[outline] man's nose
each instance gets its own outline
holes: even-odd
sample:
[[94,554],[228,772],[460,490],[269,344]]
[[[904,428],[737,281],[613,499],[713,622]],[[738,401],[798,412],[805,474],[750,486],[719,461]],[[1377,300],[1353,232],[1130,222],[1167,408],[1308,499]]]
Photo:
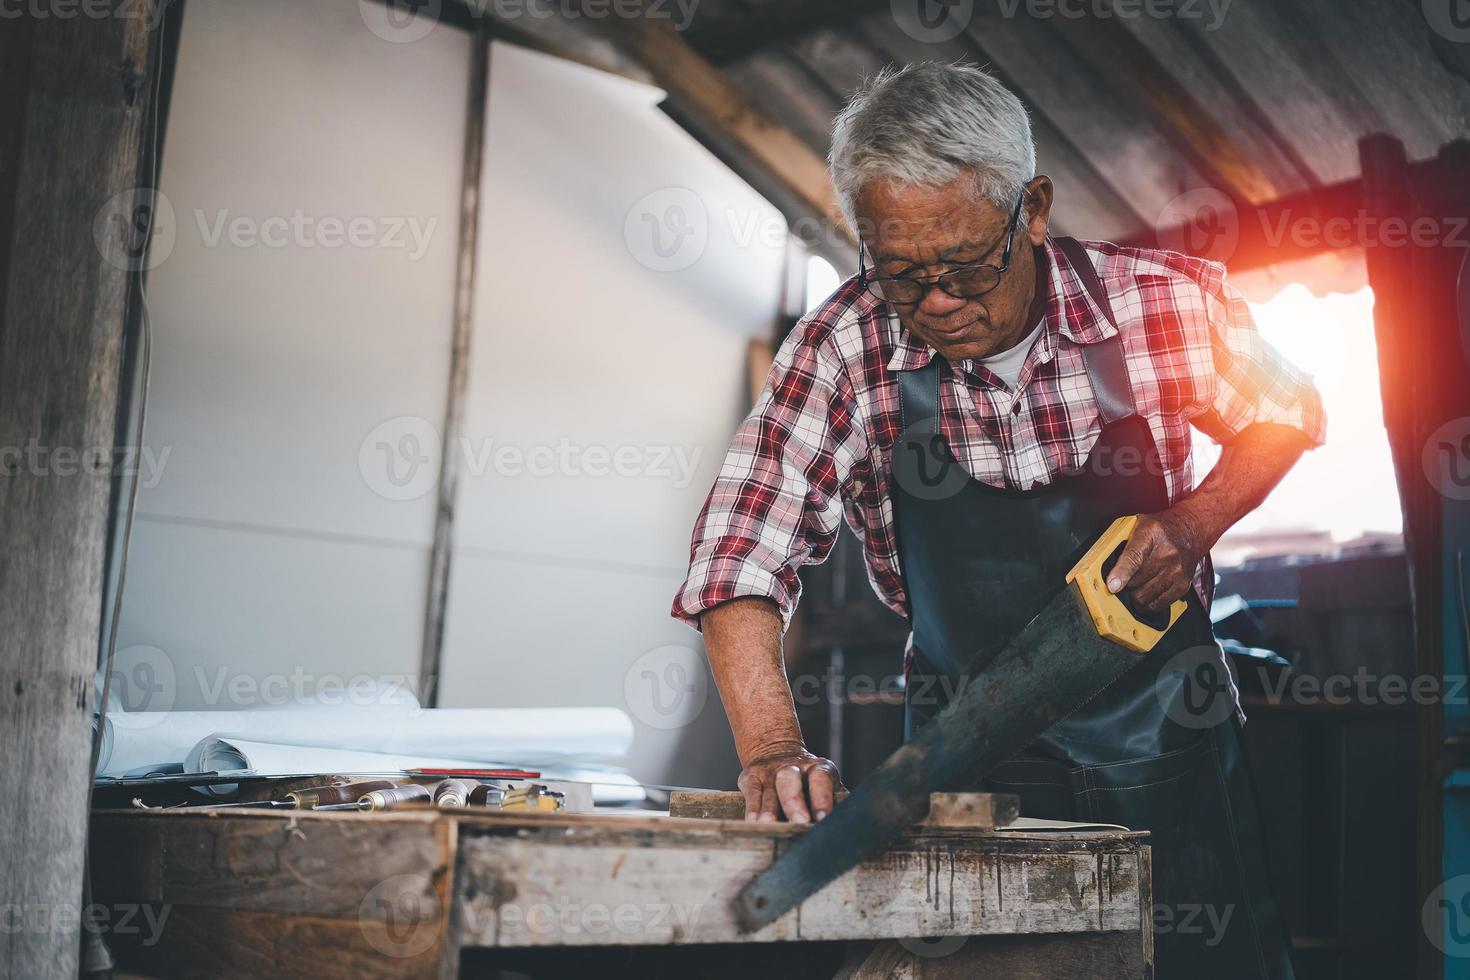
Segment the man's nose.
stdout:
[[919,305],[920,311],[932,316],[946,316],[956,311],[965,305],[967,301],[950,295],[936,285],[931,285],[926,292]]

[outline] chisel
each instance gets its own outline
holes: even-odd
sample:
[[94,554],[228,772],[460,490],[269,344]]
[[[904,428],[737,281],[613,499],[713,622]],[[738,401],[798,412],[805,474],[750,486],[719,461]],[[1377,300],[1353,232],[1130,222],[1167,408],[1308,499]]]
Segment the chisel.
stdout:
[[986,775],[1135,666],[1184,613],[1188,603],[1179,599],[1151,625],[1106,588],[1105,577],[1136,526],[1136,516],[1117,519],[1067,574],[1065,587],[984,669],[972,677],[952,702],[846,797],[738,893],[734,909],[743,932],[762,928],[862,861],[875,856],[926,815],[931,793],[972,788]]
[[374,811],[391,810],[410,803],[429,803],[432,799],[430,789],[418,784],[408,784],[367,792],[357,801],[338,804],[322,805],[314,808],[319,811],[348,810],[365,810]]

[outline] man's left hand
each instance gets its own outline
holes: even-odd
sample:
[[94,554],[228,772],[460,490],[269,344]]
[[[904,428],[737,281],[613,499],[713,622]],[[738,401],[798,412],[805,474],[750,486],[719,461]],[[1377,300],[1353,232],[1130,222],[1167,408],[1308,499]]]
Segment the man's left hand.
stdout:
[[1108,587],[1114,594],[1128,587],[1136,603],[1151,612],[1162,611],[1191,588],[1195,574],[1210,545],[1197,520],[1186,511],[1176,507],[1153,515],[1139,515],[1135,529],[1108,578]]

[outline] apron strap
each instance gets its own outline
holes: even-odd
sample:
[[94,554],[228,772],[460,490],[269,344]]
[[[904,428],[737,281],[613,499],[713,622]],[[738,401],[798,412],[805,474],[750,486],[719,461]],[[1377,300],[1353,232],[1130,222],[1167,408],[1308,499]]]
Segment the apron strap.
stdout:
[[934,353],[928,364],[921,368],[897,372],[900,395],[900,413],[901,425],[905,431],[919,422],[934,422],[937,430],[937,421],[939,417],[939,392],[942,379],[941,368],[947,367],[947,362],[939,353]]
[[1097,402],[1100,416],[1106,424],[1135,415],[1136,410],[1121,337],[1110,301],[1084,248],[1075,238],[1059,237],[1053,239],[1092,298],[1115,331],[1114,336],[1097,343],[1082,345],[1081,350],[1085,368]]

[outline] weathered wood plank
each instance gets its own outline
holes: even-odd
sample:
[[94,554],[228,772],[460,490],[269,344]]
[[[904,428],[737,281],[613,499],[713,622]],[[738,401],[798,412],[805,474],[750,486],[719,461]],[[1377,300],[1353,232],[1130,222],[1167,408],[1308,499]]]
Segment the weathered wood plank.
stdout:
[[425,902],[444,889],[452,866],[452,823],[427,814],[419,818],[363,819],[361,815],[249,815],[220,811],[210,814],[161,811],[148,813],[102,813],[95,818],[92,833],[95,888],[104,900],[154,902],[348,918],[392,914],[373,903],[386,886],[397,896],[416,886]]
[[58,911],[80,906],[91,742],[89,719],[97,655],[110,466],[129,269],[111,249],[137,228],[107,221],[103,209],[114,196],[137,187],[144,120],[151,93],[145,81],[154,40],[143,17],[23,16],[0,29],[0,98],[8,107],[0,113],[0,186],[4,265],[0,267],[0,577],[0,822],[9,837],[0,852],[0,906],[42,913],[52,925],[45,928],[0,929],[0,975],[70,978],[77,972],[80,929]]
[[[937,793],[931,793],[929,813],[916,825],[921,828],[948,828],[974,830],[987,830],[1010,825],[1019,813],[1019,800],[1014,795],[982,793]],[[673,791],[670,798],[670,817],[699,819],[744,820],[746,811],[743,795],[736,791]]]
[[108,937],[116,957],[130,969],[155,977],[219,980],[254,980],[261,977],[312,977],[327,980],[405,980],[456,976],[441,966],[442,922],[372,919],[352,920],[236,909],[174,905],[157,909],[151,922],[162,922],[156,937],[148,926],[135,933]]
[[381,957],[370,976],[427,975],[431,958],[443,974],[453,973],[461,947],[514,948],[666,945],[1034,933],[1127,932],[1137,950],[1150,951],[1147,916],[1151,905],[1146,836],[1134,832],[1045,835],[948,829],[918,830],[756,934],[738,932],[731,899],[801,831],[788,825],[646,816],[404,813],[116,812],[94,817],[94,862],[99,902],[170,910],[149,947],[128,939],[128,966],[173,963],[162,975],[189,975],[197,949],[218,933],[216,947],[199,953],[200,975],[278,975],[294,957],[336,956],[354,970],[367,948]]
[[732,901],[739,888],[772,859],[773,842],[749,837],[719,847],[679,846],[651,837],[612,844],[597,843],[551,846],[546,840],[466,835],[461,839],[457,910],[460,941],[463,946],[634,945],[793,940],[799,938],[794,919],[780,921],[747,938],[736,935]]
[[844,874],[798,907],[799,933],[802,939],[858,939],[900,935],[939,936],[1108,931],[1139,931],[1138,880],[1140,866],[1137,847],[1083,848],[1045,853],[1012,853],[980,847],[936,842],[930,846],[898,846]]
[[1136,836],[1093,835],[1056,841],[1007,835],[907,838],[880,857],[851,870],[803,904],[754,934],[739,933],[730,900],[752,877],[774,859],[777,848],[759,837],[722,834],[714,838],[682,829],[693,821],[673,821],[667,833],[639,830],[582,834],[570,828],[499,830],[462,824],[456,881],[461,941],[467,946],[599,945],[881,938],[900,936],[986,935],[1026,932],[1130,931],[1137,937],[1140,926],[1140,877],[1147,848]]

